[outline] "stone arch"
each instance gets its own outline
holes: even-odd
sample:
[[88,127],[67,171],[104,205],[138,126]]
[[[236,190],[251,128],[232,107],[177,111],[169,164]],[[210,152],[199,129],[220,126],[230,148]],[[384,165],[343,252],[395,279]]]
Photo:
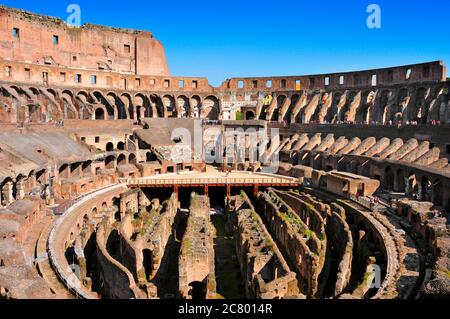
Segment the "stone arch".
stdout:
[[99,106],[95,109],[94,114],[95,120],[106,120],[106,112],[104,108]]
[[205,98],[202,104],[201,113],[201,118],[203,118],[211,120],[218,120],[220,115],[220,111],[219,100],[216,96],[210,95]]
[[202,105],[200,96],[196,95],[195,95],[191,97],[190,102],[191,112],[191,116],[196,118],[200,118],[202,110]]
[[48,87],[47,92],[52,95],[55,100],[58,98],[58,94],[57,93],[54,89],[49,88]]
[[190,105],[188,97],[184,95],[181,95],[177,97],[177,113],[178,117],[183,118],[189,118],[191,115]]
[[29,123],[34,122],[32,123],[41,122],[42,120],[42,108],[40,104],[26,104],[28,117],[27,119]]
[[[40,94],[40,92],[38,88],[34,87],[30,87],[28,88],[31,93],[35,96],[39,96]],[[32,98],[31,96],[30,98]]]
[[36,174],[35,179],[36,177],[36,182],[42,185],[43,184],[45,184],[47,182],[46,177],[47,170],[46,169],[42,169],[36,172]]
[[155,153],[148,151],[150,152],[146,152],[146,161],[149,162],[153,162],[158,160],[158,158]]
[[83,174],[90,174],[92,171],[92,161],[90,160],[88,161],[86,161],[82,163],[82,170]]
[[108,169],[115,169],[116,167],[116,159],[113,155],[109,155],[111,156],[106,157],[105,162],[105,167]]
[[114,151],[114,144],[112,142],[108,142],[106,145],[106,151],[107,151],[109,152]]
[[129,164],[137,164],[137,159],[135,154],[134,153],[130,153],[132,154],[129,154],[128,161]]
[[119,154],[118,158],[117,159],[117,165],[123,165],[127,164],[127,159],[125,155],[126,154]]
[[133,98],[133,104],[136,110],[136,117],[137,119],[141,119],[146,117],[149,118],[154,117],[154,114],[152,106],[151,106],[149,98],[145,95],[141,93],[137,93]]
[[206,288],[204,283],[199,281],[194,281],[188,284],[190,288],[189,294],[192,298],[194,300],[202,300],[206,299],[206,295],[207,293]]
[[125,143],[121,141],[117,143],[117,147],[116,147],[117,149],[122,151],[125,150]]
[[66,178],[66,179],[70,177],[70,168],[68,164],[67,163],[62,165],[61,165],[59,169],[59,175],[60,179],[62,178]]
[[91,221],[91,216],[90,218],[89,214],[85,214],[83,217],[83,229],[84,229],[88,228]]
[[357,91],[350,91],[348,94],[345,105],[342,107],[338,115],[338,121],[343,122],[349,121],[348,120],[348,114],[350,110],[350,108],[358,93]]
[[279,119],[281,110],[287,98],[287,96],[283,94],[281,94],[276,97],[276,107],[274,110],[270,119],[272,121],[278,121]]
[[61,99],[63,102],[64,118],[71,119],[75,119],[79,118],[79,111],[76,106],[74,102],[74,96],[72,91],[68,90],[64,90],[61,94]]
[[1,99],[4,103],[4,107],[0,107],[0,120],[6,122],[19,122],[17,111],[14,110],[19,108],[21,104],[19,100],[8,92],[9,91],[1,86],[0,87],[0,91],[2,99]]
[[134,105],[133,106],[131,95],[127,93],[123,93],[118,97],[123,104],[128,116],[127,118],[132,119],[136,119],[136,111]]
[[157,94],[152,94],[150,97],[150,101],[152,105],[152,109],[154,112],[154,116],[152,117],[157,117],[164,118],[165,116],[165,109],[164,104],[160,96],[156,95]]
[[162,101],[164,106],[165,113],[165,117],[177,117],[177,111],[176,102],[174,96],[166,94],[162,97]]
[[15,90],[18,95],[19,96],[24,95],[24,91],[19,87],[15,85],[10,85],[10,87],[9,85],[10,89]]
[[325,121],[329,123],[333,123],[336,122],[338,113],[338,109],[343,93],[338,91],[337,92],[333,92],[332,103],[330,108],[329,108],[327,113],[325,117]]
[[373,109],[376,92],[371,90],[367,90],[362,93],[362,103],[360,108],[358,108],[356,116],[356,122],[369,124],[371,122],[373,114]]
[[92,99],[86,91],[79,91],[75,96],[75,103],[77,104],[80,111],[80,118],[83,119],[90,119],[95,118],[94,110],[90,107]]
[[245,120],[254,120],[256,116],[254,111],[252,110],[248,110],[247,112],[246,110],[245,116]]
[[106,110],[106,115],[108,120],[113,120],[117,119],[117,109],[115,104],[111,104],[107,97],[105,97],[103,93],[99,91],[95,91],[91,94],[97,99],[97,102],[104,106]]
[[299,96],[301,95],[296,93],[292,95],[291,98],[290,104],[286,112],[283,117],[283,120],[289,123],[291,122],[292,114],[294,110],[295,107],[299,101],[301,96]]
[[[58,101],[59,97],[59,94],[53,89],[50,88],[46,89],[47,94],[48,92],[48,98],[56,108],[56,113],[52,108],[51,112],[52,116],[56,116],[57,117],[62,115],[63,113],[61,107],[60,101]],[[42,91],[44,95],[47,95]]]
[[121,99],[117,94],[113,92],[110,92],[106,94],[106,98],[108,101],[110,105],[114,105],[117,111],[117,118],[118,120],[127,119],[128,117],[127,109],[125,105]]

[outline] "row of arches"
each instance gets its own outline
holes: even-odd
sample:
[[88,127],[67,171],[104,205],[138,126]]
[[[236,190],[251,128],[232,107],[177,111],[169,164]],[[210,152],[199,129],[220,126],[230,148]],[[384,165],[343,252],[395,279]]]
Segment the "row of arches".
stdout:
[[[20,174],[17,176],[4,178],[0,183],[0,206],[7,206],[17,200],[21,200],[28,195],[38,196],[42,199],[48,199],[49,197],[57,195],[54,190],[55,185],[64,180],[80,178],[90,176],[98,176],[102,167],[109,169],[114,170],[121,165],[138,165],[138,160],[137,156],[134,152],[118,151],[120,152],[110,153],[104,160],[104,165],[97,161],[89,160],[81,162],[67,163],[63,163],[58,166],[54,172],[47,169],[35,170],[30,171],[28,175]],[[151,152],[147,152],[144,161],[149,161],[153,159]],[[81,191],[85,191],[82,186]]]
[[450,96],[447,88],[443,86],[433,87],[404,87],[392,89],[377,88],[360,91],[351,90],[347,91],[315,92],[303,92],[290,95],[281,93],[275,96],[271,101],[270,105],[263,105],[258,119],[291,123],[307,123],[311,122],[326,123],[337,123],[352,122],[370,124],[391,124],[411,122],[416,122],[423,124],[439,121],[446,122],[450,119],[450,110],[448,110]]
[[221,109],[219,98],[213,94],[203,95],[169,94],[117,92],[88,91],[84,90],[76,91],[65,89],[22,87],[13,85],[0,87],[0,100],[4,105],[0,110],[0,121],[11,122],[47,122],[53,120],[71,119],[94,120],[113,120],[130,119],[137,120],[145,117],[160,118],[168,117],[189,118],[201,118],[215,120],[220,119]]
[[433,202],[436,206],[440,206],[450,210],[450,192],[447,191],[448,187],[448,181],[444,176],[428,173],[422,170],[413,168],[406,165],[385,163],[381,164],[366,157],[362,157],[354,155],[335,156],[337,155],[319,153],[321,154],[315,154],[314,159],[311,155],[303,161],[302,164],[318,169],[328,171],[335,170],[347,172],[380,180],[382,188],[388,191],[403,194],[407,197],[419,201]]
[[383,182],[384,186],[387,190],[405,193],[405,195],[420,201],[428,201],[433,203],[438,206],[442,206],[444,203],[444,189],[442,179],[438,177],[433,177],[423,174],[422,175],[413,171],[407,170],[401,167],[396,169],[389,165],[384,168],[384,178]]
[[43,197],[49,191],[48,186],[49,177],[46,169],[42,169],[40,170],[31,170],[27,175],[23,174],[20,174],[14,177],[7,177],[3,179],[0,183],[0,206],[7,206],[16,200],[22,199],[27,195],[31,194]]

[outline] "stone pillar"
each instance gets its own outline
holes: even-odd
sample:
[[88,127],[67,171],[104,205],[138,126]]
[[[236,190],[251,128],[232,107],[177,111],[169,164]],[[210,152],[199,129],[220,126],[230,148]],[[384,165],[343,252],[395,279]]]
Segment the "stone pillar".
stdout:
[[35,188],[36,188],[37,184],[36,175],[34,174],[32,174],[29,178],[30,191]]
[[182,118],[181,114],[182,108],[183,110],[183,105],[185,102],[186,101],[181,102],[177,99],[175,99],[175,107],[177,115],[177,118]]
[[14,201],[13,194],[13,184],[12,182],[9,182],[5,183],[2,189],[3,200],[2,204],[3,206],[7,206],[13,202]]
[[49,183],[47,187],[45,192],[48,205],[52,205],[54,203],[55,199],[55,193],[54,188],[55,184],[53,176],[49,178]]
[[19,200],[23,199],[25,196],[25,186],[24,179],[21,179],[16,182],[16,199]]
[[410,184],[410,182],[409,178],[404,177],[406,178],[404,178],[405,188],[405,195],[407,196],[411,196],[412,194],[413,189],[412,188]]
[[148,206],[150,205],[150,201],[149,200],[146,196],[143,191],[140,191],[138,196],[139,206],[139,207],[144,206]]
[[421,183],[418,183],[418,191],[417,196],[418,200],[423,200],[424,196],[423,188]]

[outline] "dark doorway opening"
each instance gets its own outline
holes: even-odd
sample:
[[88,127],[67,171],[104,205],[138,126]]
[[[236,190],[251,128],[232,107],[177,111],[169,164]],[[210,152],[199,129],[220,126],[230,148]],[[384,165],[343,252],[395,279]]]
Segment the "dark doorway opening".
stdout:
[[201,282],[196,281],[189,284],[189,285],[191,288],[191,295],[193,300],[205,300],[206,298],[206,290],[204,284]]

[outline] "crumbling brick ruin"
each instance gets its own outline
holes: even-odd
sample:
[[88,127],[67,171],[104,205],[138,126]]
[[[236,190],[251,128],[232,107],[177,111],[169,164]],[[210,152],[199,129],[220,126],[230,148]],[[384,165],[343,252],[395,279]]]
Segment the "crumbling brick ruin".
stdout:
[[189,214],[186,230],[181,247],[179,264],[180,286],[180,292],[183,297],[190,299],[210,299],[214,297],[216,291],[215,274],[214,276],[213,231],[210,223],[210,210],[209,199],[203,196],[199,196],[195,193],[192,193]]
[[240,259],[241,270],[244,275],[246,283],[246,295],[248,298],[267,299],[296,298],[300,297],[295,273],[291,271],[283,256],[264,225],[261,218],[255,211],[247,195],[243,192],[241,195],[237,196],[229,203],[230,214],[230,223],[235,230],[236,238],[236,252]]
[[[371,70],[300,76],[229,78],[216,88],[206,78],[171,76],[162,44],[149,32],[86,24],[78,28],[68,26],[61,20],[0,5],[0,263],[0,299],[100,299],[208,299],[231,298],[266,299],[376,299],[449,298],[450,128],[450,95],[444,62],[438,61]],[[254,139],[254,131],[263,132],[263,139]]]

